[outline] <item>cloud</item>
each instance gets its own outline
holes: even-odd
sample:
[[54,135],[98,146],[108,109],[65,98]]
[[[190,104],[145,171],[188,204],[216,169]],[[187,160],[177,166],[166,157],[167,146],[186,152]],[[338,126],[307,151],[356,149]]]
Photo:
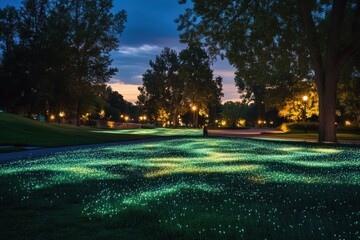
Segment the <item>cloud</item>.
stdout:
[[123,46],[118,49],[118,52],[125,55],[137,56],[147,54],[155,54],[161,51],[162,48],[156,45],[143,44],[143,45],[137,47],[127,46]]

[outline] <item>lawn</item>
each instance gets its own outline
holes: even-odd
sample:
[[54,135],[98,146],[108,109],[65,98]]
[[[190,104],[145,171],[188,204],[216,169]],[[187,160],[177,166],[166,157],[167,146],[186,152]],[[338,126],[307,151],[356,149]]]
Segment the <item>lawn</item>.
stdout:
[[[201,130],[185,129],[176,129],[172,130],[156,129],[114,130],[107,130],[85,127],[77,127],[69,124],[49,123],[40,122],[16,115],[4,113],[0,113],[0,146],[3,145],[17,146],[17,147],[26,146],[56,147],[99,143],[123,141],[143,139],[155,137],[169,136],[190,135],[194,136],[196,135],[201,136],[202,134]],[[10,149],[1,149],[0,152],[7,152],[16,151],[15,147]]]
[[325,145],[240,139],[210,138],[185,138],[151,142],[93,148],[55,154],[47,157],[25,159],[11,162],[0,163],[0,239],[209,239],[356,239],[360,237],[360,152],[358,148],[341,145],[331,146]]

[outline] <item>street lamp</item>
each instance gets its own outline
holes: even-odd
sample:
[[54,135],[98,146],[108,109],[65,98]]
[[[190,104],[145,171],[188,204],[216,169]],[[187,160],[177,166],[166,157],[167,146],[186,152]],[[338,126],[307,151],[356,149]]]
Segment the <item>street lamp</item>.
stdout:
[[307,127],[306,123],[307,125],[306,116],[306,105],[307,107],[306,103],[307,105],[308,96],[304,95],[302,99],[303,99],[304,103],[304,111],[303,115],[304,129],[304,133],[307,133]]
[[193,105],[191,109],[192,109],[193,113],[193,125],[195,129],[196,123],[195,116],[197,108],[196,105]]
[[59,114],[59,123],[63,122],[62,121],[62,119],[65,115],[65,114],[62,110]]

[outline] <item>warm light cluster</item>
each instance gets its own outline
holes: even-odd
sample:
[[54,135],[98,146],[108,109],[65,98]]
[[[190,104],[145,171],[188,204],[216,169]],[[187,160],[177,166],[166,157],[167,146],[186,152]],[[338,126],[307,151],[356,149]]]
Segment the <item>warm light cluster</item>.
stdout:
[[140,123],[142,121],[146,121],[147,119],[146,115],[141,116],[139,117]]

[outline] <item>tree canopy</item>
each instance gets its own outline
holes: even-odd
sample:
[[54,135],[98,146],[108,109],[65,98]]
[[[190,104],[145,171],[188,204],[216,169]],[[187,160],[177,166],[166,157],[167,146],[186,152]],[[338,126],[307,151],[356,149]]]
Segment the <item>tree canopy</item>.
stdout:
[[[181,34],[182,42],[203,42],[211,54],[227,57],[230,63],[237,68],[237,83],[240,89],[246,89],[253,92],[257,89],[273,89],[279,86],[278,82],[289,81],[298,81],[304,78],[314,79],[316,83],[319,97],[320,124],[319,141],[336,141],[335,126],[336,84],[344,67],[360,50],[360,2],[355,0],[311,1],[306,0],[276,1],[229,1],[213,1],[193,0],[193,7],[188,9],[177,20]],[[183,3],[187,1],[179,1]]]
[[194,110],[201,115],[208,116],[211,110],[220,104],[220,99],[222,95],[222,78],[218,77],[214,79],[213,72],[210,67],[210,59],[204,50],[197,46],[193,45],[183,50],[178,54],[173,50],[166,48],[162,51],[160,55],[156,56],[155,61],[149,61],[150,68],[143,75],[143,86],[139,88],[141,94],[138,97],[138,103],[143,109],[153,120],[161,122],[164,125],[172,125],[177,126],[179,122],[179,116],[189,112],[193,106]]
[[118,47],[119,43],[118,35],[123,31],[126,19],[125,10],[117,13],[112,13],[112,0],[91,1],[81,0],[24,0],[19,10],[9,6],[0,10],[0,26],[1,30],[0,43],[2,50],[2,62],[0,66],[1,82],[1,88],[4,94],[0,104],[8,111],[17,112],[37,113],[47,115],[61,110],[74,111],[79,124],[81,114],[86,111],[87,106],[91,99],[96,99],[105,89],[104,85],[117,70],[111,66],[110,52]]

